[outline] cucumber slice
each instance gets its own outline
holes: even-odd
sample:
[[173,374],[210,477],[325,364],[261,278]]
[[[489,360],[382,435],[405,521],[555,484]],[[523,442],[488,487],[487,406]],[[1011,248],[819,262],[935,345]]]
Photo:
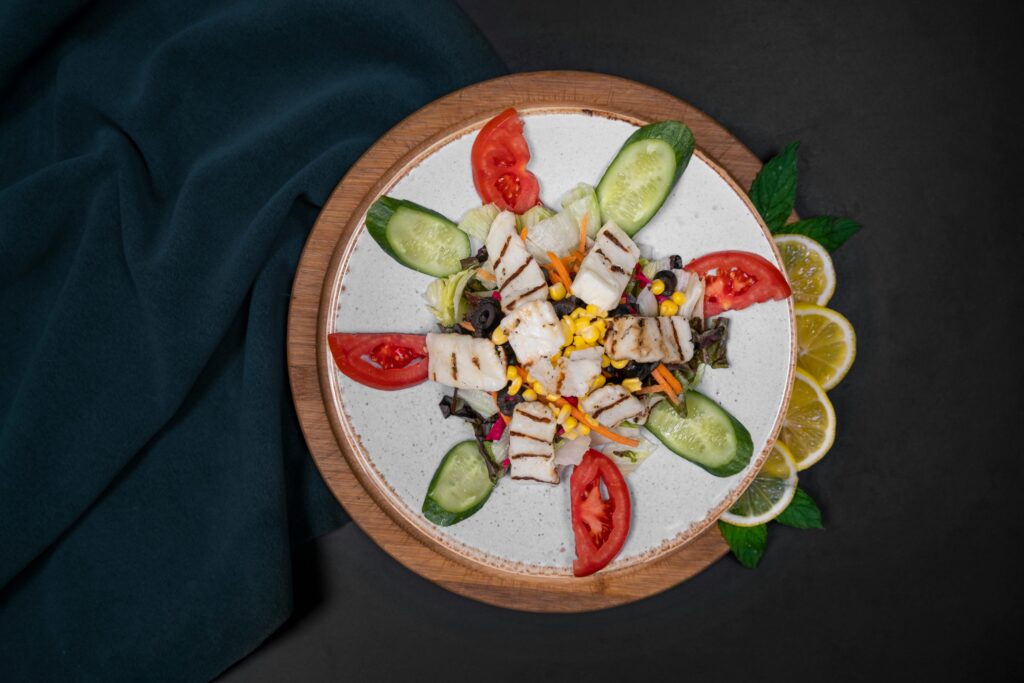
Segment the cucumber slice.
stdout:
[[457,228],[455,224],[440,214],[412,202],[384,196],[374,202],[367,215],[366,223],[367,229],[380,246],[390,255],[404,265],[420,272],[437,277],[443,277],[462,270],[460,260],[469,257],[471,248],[468,236]]
[[613,222],[631,237],[647,224],[662,205],[688,164],[695,147],[694,137],[689,128],[681,122],[669,120],[644,126],[633,133],[627,140],[604,174],[597,188],[602,220]]
[[651,411],[645,427],[666,446],[676,454],[698,465],[715,476],[724,477],[738,473],[746,467],[753,453],[753,446],[750,434],[740,422],[709,398],[693,390],[686,390],[685,395],[687,416],[683,417],[666,401],[659,402]]
[[454,446],[445,456],[431,480],[422,510],[426,518],[440,526],[450,526],[470,517],[482,507],[489,497],[494,485],[482,456],[474,440],[466,440]]

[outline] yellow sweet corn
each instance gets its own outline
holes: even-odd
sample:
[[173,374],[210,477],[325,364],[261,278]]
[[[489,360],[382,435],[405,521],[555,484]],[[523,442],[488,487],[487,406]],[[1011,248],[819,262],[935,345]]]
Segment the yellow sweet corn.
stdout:
[[666,300],[661,302],[659,309],[659,314],[662,316],[673,316],[678,313],[679,307],[673,300]]
[[562,424],[563,427],[566,432],[570,431],[576,428],[578,424],[578,420],[574,417],[569,416]]
[[621,382],[621,385],[628,391],[632,393],[637,391],[642,388],[642,383],[640,379],[636,378],[627,378]]
[[591,384],[591,389],[595,390],[600,388],[606,384],[606,377],[603,375],[598,375]]
[[585,424],[582,423],[577,426],[576,430],[580,436],[586,436],[591,432],[591,428]]
[[516,378],[512,380],[508,388],[507,393],[510,395],[514,395],[518,393],[522,387],[523,381],[521,377],[517,376]]
[[533,389],[527,388],[529,389],[524,390],[522,396],[525,401],[537,401],[538,395]]
[[506,372],[506,376],[509,381],[513,380],[519,376],[518,369],[514,366],[509,366]]
[[562,424],[570,417],[571,411],[571,407],[568,403],[560,407],[557,412],[556,421],[557,423]]
[[611,360],[610,363],[611,366],[616,369],[624,369],[629,362],[629,359],[622,359],[620,360]]
[[500,325],[492,332],[491,340],[495,345],[500,345],[504,344],[508,342],[507,336]]
[[606,353],[602,355],[601,365],[602,369],[609,367],[612,362],[610,358]]
[[651,292],[656,295],[660,295],[664,293],[666,287],[665,282],[659,279],[655,279],[650,286]]
[[534,382],[531,388],[538,394],[542,395],[546,395],[547,393],[543,386],[540,382]]
[[559,401],[561,398],[561,396],[557,394],[548,394],[547,393],[546,398],[548,401],[553,403]]
[[678,306],[682,306],[687,300],[685,294],[679,291],[675,291],[671,296],[671,300]]
[[549,288],[549,297],[555,301],[561,301],[568,294],[563,283],[559,282]]

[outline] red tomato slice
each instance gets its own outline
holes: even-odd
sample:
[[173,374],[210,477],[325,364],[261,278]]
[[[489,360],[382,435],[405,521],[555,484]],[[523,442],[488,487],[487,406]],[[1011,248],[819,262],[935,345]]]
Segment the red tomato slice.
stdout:
[[494,203],[504,210],[511,210],[519,215],[538,204],[539,188],[537,178],[525,168],[530,158],[529,148],[523,133],[523,122],[514,108],[509,108],[490,120],[476,137],[472,150],[472,165],[475,186],[484,203]]
[[[574,575],[579,577],[591,575],[606,566],[621,550],[629,531],[631,512],[631,505],[629,491],[621,471],[610,459],[598,451],[590,449],[573,471],[570,482],[571,508],[572,525],[575,538],[576,556],[573,566]],[[602,495],[602,482],[608,498]]]
[[427,352],[425,336],[406,334],[373,334],[336,333],[328,335],[329,346],[338,369],[345,375],[362,384],[382,390],[396,390],[416,385],[426,380],[428,373]]
[[685,266],[685,270],[691,271],[705,278],[704,317],[710,317],[728,310],[739,310],[754,304],[768,301],[785,299],[791,295],[791,289],[784,275],[770,262],[757,254],[739,251],[720,251],[695,259]]

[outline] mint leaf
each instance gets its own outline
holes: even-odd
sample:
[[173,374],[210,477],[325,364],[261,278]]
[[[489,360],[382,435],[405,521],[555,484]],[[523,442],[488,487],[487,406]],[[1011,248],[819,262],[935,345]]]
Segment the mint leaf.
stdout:
[[795,496],[787,507],[775,520],[784,525],[801,529],[823,529],[820,510],[812,498],[803,489],[798,487]]
[[836,250],[850,237],[860,230],[861,225],[848,218],[825,216],[820,216],[803,220],[784,226],[775,232],[781,234],[801,234],[816,240],[831,252]]
[[798,140],[789,144],[781,152],[766,163],[753,181],[749,196],[755,207],[761,215],[770,231],[774,234],[784,226],[794,207],[797,181],[797,152],[800,144]]
[[730,547],[734,556],[743,566],[751,569],[756,568],[763,555],[767,540],[767,528],[764,524],[752,527],[740,527],[719,521],[718,526],[724,538]]

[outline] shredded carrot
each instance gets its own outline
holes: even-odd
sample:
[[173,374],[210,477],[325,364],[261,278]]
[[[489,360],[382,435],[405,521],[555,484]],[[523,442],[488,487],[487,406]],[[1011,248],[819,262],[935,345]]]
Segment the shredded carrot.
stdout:
[[504,414],[499,411],[499,414],[504,422],[505,422],[506,426],[510,424],[511,418]]
[[665,393],[667,398],[675,405],[679,405],[679,396],[665,379],[663,375],[657,367],[652,373],[652,377],[656,380],[657,384],[661,390]]
[[656,371],[660,372],[662,379],[678,394],[682,394],[683,390],[683,386],[668,368],[663,363],[659,363],[656,369]]
[[491,273],[483,268],[479,268],[477,271],[477,276],[484,280],[496,282],[496,278],[494,274]]
[[525,241],[528,235],[528,227],[524,227],[520,233],[520,238],[524,241]]
[[636,447],[640,445],[639,441],[622,436],[606,428],[598,423],[588,415],[569,403],[564,398],[560,398],[553,403],[560,406],[565,405],[570,405],[570,414],[574,417],[581,423],[585,424],[593,431],[615,442],[631,447]]
[[663,391],[663,386],[660,384],[654,384],[640,389],[632,393],[635,394],[645,394],[661,392]]
[[471,332],[475,332],[475,328],[470,322],[466,321],[460,321],[459,326]]
[[567,292],[571,292],[571,284],[572,280],[564,264],[554,252],[548,251],[547,255],[551,262],[562,283],[565,287]]
[[589,213],[585,213],[580,222],[580,229],[579,252],[581,253],[585,252],[588,226],[589,220]]

